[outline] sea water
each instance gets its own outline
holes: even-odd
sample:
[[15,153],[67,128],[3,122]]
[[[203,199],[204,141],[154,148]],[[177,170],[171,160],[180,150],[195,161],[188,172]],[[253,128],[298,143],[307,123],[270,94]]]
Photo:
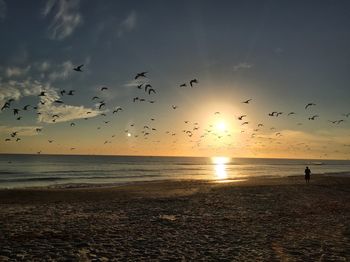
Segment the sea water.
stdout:
[[0,155],[0,188],[13,188],[66,185],[75,186],[91,185],[120,184],[130,182],[160,180],[196,179],[219,181],[224,180],[237,180],[259,176],[289,176],[298,175],[303,176],[305,166],[309,166],[313,174],[334,173],[350,173],[350,160],[306,160],[284,159],[238,158],[217,157],[213,158],[199,157],[159,157],[137,156],[105,156],[51,155]]

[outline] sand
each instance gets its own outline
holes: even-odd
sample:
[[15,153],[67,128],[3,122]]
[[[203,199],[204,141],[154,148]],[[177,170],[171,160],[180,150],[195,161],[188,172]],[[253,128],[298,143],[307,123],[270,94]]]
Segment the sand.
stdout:
[[53,188],[10,190],[0,190],[0,261],[51,261],[128,261],[201,261],[350,261],[350,177],[314,175],[309,185],[305,184],[302,177],[295,177],[272,179],[251,179],[246,181],[230,183],[215,183],[203,181],[168,181],[141,183],[119,187],[93,188]]

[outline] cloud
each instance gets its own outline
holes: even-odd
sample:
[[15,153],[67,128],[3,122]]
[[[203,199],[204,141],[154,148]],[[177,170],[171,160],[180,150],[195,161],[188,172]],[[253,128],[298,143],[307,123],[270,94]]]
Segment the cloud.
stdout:
[[43,16],[46,17],[53,13],[52,21],[49,27],[49,38],[57,40],[61,40],[71,35],[74,31],[83,21],[82,17],[79,11],[79,0],[48,0],[44,8],[43,12]]
[[[40,105],[40,106],[37,111],[41,113],[38,118],[38,122],[49,123],[54,123],[52,120],[53,120],[52,116],[55,115],[60,115],[58,116],[60,117],[56,118],[55,123],[59,122],[64,122],[71,121],[76,119],[89,118],[97,116],[101,114],[103,112],[93,109],[84,107],[84,106],[61,105],[57,106],[55,105],[51,102],[52,103],[47,103],[44,105]],[[87,113],[90,112],[89,114]]]
[[[40,113],[38,116],[38,122],[47,123],[52,123],[52,116],[56,114],[60,116],[56,120],[56,122],[61,122],[70,121],[75,119],[88,118],[94,117],[105,111],[100,111],[92,108],[88,108],[83,106],[61,105],[57,105],[52,102],[60,98],[55,88],[48,83],[43,83],[39,81],[35,81],[28,79],[24,81],[16,81],[12,80],[4,83],[0,83],[0,105],[2,106],[5,102],[11,98],[18,100],[23,97],[30,96],[38,96],[40,92],[45,91],[46,95],[40,99],[46,104],[42,105],[40,102],[38,105],[38,112]],[[86,112],[90,112],[89,114]]]
[[0,19],[4,19],[6,18],[7,10],[7,6],[4,0],[0,0]]
[[131,11],[131,13],[120,23],[117,34],[119,38],[123,36],[126,32],[130,32],[131,31],[136,27],[137,21],[137,15],[135,11]]
[[137,87],[139,85],[144,84],[148,84],[149,82],[148,78],[144,78],[142,79],[137,79],[135,81],[135,79],[127,82],[122,86],[126,87]]
[[6,68],[5,73],[7,77],[16,77],[25,75],[29,70],[30,70],[31,66],[27,66],[26,68],[12,67],[10,67]]
[[38,128],[42,129],[42,126],[10,126],[12,127],[6,126],[0,126],[0,134],[9,134],[13,132],[18,132],[18,135],[16,136],[34,136],[40,134],[35,130]]
[[63,80],[67,79],[70,74],[72,74],[74,65],[73,64],[72,62],[68,60],[57,66],[56,70],[49,73],[48,78],[52,81],[59,80]]
[[238,71],[242,69],[249,69],[253,67],[253,64],[250,64],[246,62],[242,62],[238,64],[233,67],[233,71]]

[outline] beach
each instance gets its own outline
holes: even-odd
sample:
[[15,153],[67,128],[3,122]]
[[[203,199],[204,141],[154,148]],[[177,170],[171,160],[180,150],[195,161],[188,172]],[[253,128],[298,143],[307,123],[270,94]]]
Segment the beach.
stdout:
[[141,182],[117,186],[89,187],[55,187],[16,189],[0,189],[0,261],[108,261],[112,260],[133,261],[219,261],[348,261],[350,257],[350,177],[346,175],[312,175],[310,184],[306,184],[302,176],[275,178],[251,178],[240,181],[225,181],[221,183],[210,181],[188,180]]

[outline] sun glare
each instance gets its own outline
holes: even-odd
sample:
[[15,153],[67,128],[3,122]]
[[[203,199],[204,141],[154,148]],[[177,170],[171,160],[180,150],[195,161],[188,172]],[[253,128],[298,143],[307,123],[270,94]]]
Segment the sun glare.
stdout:
[[216,126],[217,130],[221,131],[225,131],[226,130],[226,126],[225,122],[221,121],[222,122],[218,122]]

